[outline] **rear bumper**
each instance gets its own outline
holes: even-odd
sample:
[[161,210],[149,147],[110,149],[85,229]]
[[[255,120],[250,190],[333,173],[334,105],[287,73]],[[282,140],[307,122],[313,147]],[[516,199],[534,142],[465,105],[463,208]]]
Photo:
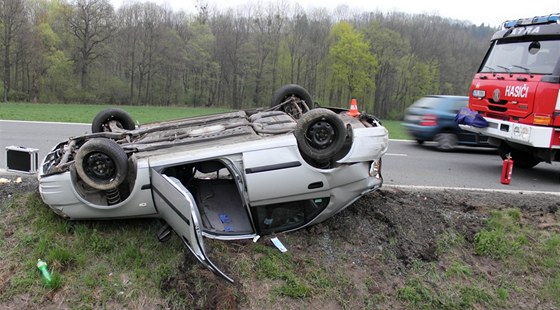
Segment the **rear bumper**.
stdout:
[[485,117],[485,119],[488,123],[489,126],[485,128],[479,128],[467,125],[459,125],[460,128],[464,130],[481,134],[491,137],[510,142],[537,148],[551,148],[551,143],[554,133],[554,128],[521,124],[508,121],[494,119]]

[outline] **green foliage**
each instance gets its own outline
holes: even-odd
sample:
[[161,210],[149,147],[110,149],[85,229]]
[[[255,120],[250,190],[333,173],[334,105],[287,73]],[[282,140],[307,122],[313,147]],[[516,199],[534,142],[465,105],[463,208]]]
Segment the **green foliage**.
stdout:
[[277,294],[292,298],[304,298],[312,296],[314,292],[327,290],[333,286],[332,280],[326,274],[319,266],[314,266],[311,261],[298,261],[289,253],[282,253],[271,247],[258,246],[254,249],[264,255],[256,261],[257,278],[264,279],[281,280],[282,284],[274,289]]
[[453,276],[460,277],[468,277],[472,275],[472,271],[470,267],[467,265],[457,262],[453,262],[446,271],[446,275],[449,277],[455,277]]
[[434,298],[431,292],[420,280],[416,279],[411,279],[406,282],[404,286],[397,291],[397,296],[398,298],[406,301],[412,305],[416,307],[425,307],[429,305],[434,303]]
[[369,45],[362,34],[354,30],[352,26],[346,22],[341,22],[331,28],[331,36],[332,44],[329,50],[331,77],[333,85],[336,89],[348,91],[347,95],[351,98],[359,98],[365,95],[366,89],[370,89],[374,88],[374,82],[373,78],[378,68],[378,63],[376,57],[369,52]]
[[29,3],[9,21],[21,23],[10,39],[12,47],[5,59],[10,70],[10,101],[99,103],[166,106],[185,105],[194,107],[211,106],[237,109],[267,106],[273,91],[283,84],[296,83],[308,88],[318,102],[331,106],[346,106],[351,97],[357,98],[361,109],[386,119],[400,119],[405,107],[422,96],[429,94],[466,94],[471,79],[487,47],[487,41],[494,29],[482,26],[478,27],[432,15],[408,15],[399,12],[367,14],[361,12],[328,14],[308,13],[299,6],[289,8],[279,5],[254,4],[251,10],[231,10],[197,14],[171,11],[162,4],[126,3],[117,10],[104,0],[96,3],[34,0]]
[[502,287],[499,287],[497,291],[498,298],[499,298],[501,302],[503,302],[507,301],[510,295],[507,289]]
[[560,271],[555,272],[557,273],[551,275],[551,276],[546,283],[545,283],[542,291],[545,298],[552,299],[556,305],[560,306]]
[[457,232],[453,231],[449,231],[441,235],[436,241],[436,253],[439,255],[450,252],[455,248],[465,243],[464,236]]
[[503,258],[514,253],[521,248],[522,245],[526,243],[526,238],[523,234],[520,223],[521,217],[519,209],[509,209],[504,211],[493,211],[487,222],[487,227],[475,235],[475,253],[479,255],[486,255],[497,258]]

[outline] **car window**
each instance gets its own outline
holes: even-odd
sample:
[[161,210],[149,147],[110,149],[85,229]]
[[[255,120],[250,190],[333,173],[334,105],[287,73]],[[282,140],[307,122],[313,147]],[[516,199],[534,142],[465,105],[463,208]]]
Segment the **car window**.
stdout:
[[439,98],[435,97],[423,97],[415,102],[412,106],[412,107],[419,108],[428,109],[432,109],[436,107],[441,100]]
[[307,200],[267,205],[255,207],[254,211],[254,215],[256,218],[256,223],[261,234],[266,234],[274,232],[279,232],[297,228],[312,220],[314,218],[325,209],[329,202],[329,198],[323,198],[319,199]]

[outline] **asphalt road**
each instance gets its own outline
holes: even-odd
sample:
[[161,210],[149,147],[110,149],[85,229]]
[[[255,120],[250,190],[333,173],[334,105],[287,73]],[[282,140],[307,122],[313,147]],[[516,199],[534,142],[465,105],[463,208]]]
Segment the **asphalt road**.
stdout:
[[548,192],[559,192],[560,182],[560,163],[541,163],[531,169],[513,168],[511,183],[507,185],[501,184],[500,179],[503,162],[495,149],[485,148],[460,147],[450,152],[440,152],[435,149],[435,145],[428,143],[420,145],[412,141],[390,141],[389,148],[383,159],[383,168],[384,184],[398,186],[447,187],[469,188],[491,190],[539,191]]
[[[439,152],[429,143],[420,146],[411,141],[390,140],[389,149],[383,160],[383,177],[386,186],[448,187],[471,189],[558,192],[560,181],[560,163],[548,164],[543,162],[531,169],[524,169],[514,168],[510,185],[502,185],[500,181],[502,162],[495,150],[482,148],[473,148],[463,147],[451,152]],[[83,134],[90,131],[90,124],[5,121],[0,121],[0,170],[6,170],[6,154],[5,147],[10,146],[19,146],[38,149],[39,162],[58,143],[69,137]]]

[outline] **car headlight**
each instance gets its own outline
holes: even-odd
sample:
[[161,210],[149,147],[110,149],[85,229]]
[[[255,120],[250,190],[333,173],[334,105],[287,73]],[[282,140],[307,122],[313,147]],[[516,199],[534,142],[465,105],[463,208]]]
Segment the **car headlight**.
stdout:
[[369,176],[372,177],[374,177],[378,179],[381,179],[381,172],[382,162],[381,158],[377,160],[374,160],[371,164],[369,172]]

